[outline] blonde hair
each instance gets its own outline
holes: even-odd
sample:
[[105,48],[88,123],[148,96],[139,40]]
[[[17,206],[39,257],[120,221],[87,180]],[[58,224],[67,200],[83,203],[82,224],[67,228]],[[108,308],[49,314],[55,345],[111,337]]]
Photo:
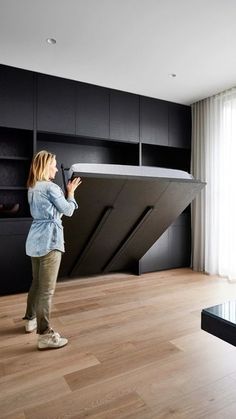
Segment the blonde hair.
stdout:
[[32,160],[29,173],[27,183],[27,188],[34,187],[37,181],[48,180],[47,174],[49,165],[56,156],[48,151],[42,150],[35,155]]

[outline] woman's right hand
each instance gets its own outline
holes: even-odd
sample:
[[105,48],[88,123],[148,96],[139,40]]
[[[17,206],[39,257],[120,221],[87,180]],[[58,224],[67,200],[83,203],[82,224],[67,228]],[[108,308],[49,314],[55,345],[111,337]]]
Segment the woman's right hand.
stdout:
[[67,186],[67,196],[71,198],[75,197],[74,196],[74,192],[78,186],[82,183],[82,181],[80,177],[78,177],[74,178],[71,182],[71,180],[68,181]]

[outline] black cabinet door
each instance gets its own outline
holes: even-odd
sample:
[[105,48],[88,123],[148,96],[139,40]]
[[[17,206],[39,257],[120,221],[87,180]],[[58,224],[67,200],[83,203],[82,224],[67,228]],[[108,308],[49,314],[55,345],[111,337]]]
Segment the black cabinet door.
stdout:
[[26,256],[25,249],[25,243],[31,221],[12,220],[13,221],[4,220],[0,220],[0,260],[1,272],[0,291],[0,295],[22,292],[28,291],[32,278],[31,271],[31,262],[30,257]]
[[37,129],[40,131],[44,131],[67,134],[75,134],[75,82],[61,78],[38,74],[37,79],[37,92],[38,90],[37,99]]
[[141,259],[140,262],[139,269],[140,273],[151,272],[166,269],[168,269],[169,265],[168,252],[168,229],[156,242]]
[[17,128],[33,129],[33,113],[34,105],[33,107],[34,95],[34,73],[32,72],[10,67],[2,65],[0,65],[0,124],[1,126]]
[[191,262],[191,228],[190,214],[186,213],[182,213],[177,219],[163,234],[148,251],[139,262],[140,273],[142,273],[182,267],[189,267]]
[[140,130],[141,140],[143,143],[161,145],[168,146],[168,103],[164,101],[156,99],[144,97],[140,97]]
[[168,107],[169,111],[169,146],[173,147],[186,148],[191,148],[191,108],[187,106],[182,105],[173,103],[169,103]]
[[77,83],[76,92],[77,99],[76,110],[76,135],[107,139],[109,138],[109,89],[103,88],[97,86],[80,83]]
[[190,218],[190,214],[182,214],[171,226],[169,229],[169,268],[189,267],[191,260],[191,237]]
[[110,94],[110,138],[113,140],[128,141],[135,142],[139,142],[139,96],[133,94],[117,91],[112,90]]

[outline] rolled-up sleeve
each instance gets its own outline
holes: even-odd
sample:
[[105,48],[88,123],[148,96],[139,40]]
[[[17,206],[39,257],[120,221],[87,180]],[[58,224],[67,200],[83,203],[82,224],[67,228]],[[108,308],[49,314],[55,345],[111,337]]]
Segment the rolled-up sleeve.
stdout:
[[74,210],[78,208],[78,205],[75,199],[69,199],[71,198],[66,199],[62,190],[59,186],[53,183],[51,183],[48,190],[48,197],[49,199],[61,214],[63,214],[69,217],[73,215]]

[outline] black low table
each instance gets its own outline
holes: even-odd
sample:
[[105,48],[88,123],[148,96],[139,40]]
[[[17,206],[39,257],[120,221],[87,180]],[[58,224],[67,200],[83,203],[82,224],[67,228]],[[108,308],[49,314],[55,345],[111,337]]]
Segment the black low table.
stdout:
[[207,332],[235,346],[236,346],[236,301],[228,301],[228,302],[204,309],[202,310],[201,315],[201,328]]

